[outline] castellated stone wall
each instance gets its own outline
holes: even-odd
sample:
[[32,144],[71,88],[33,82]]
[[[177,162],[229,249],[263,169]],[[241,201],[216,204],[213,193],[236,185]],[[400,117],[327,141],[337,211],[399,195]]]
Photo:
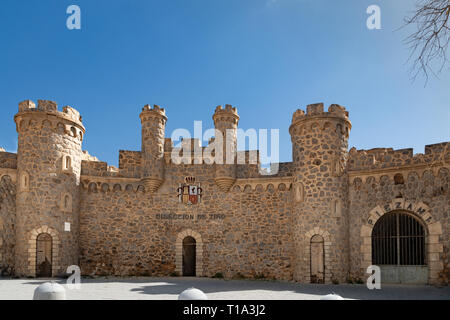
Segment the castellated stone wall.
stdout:
[[14,271],[15,233],[15,227],[14,229],[16,210],[16,205],[15,201],[16,197],[16,186],[10,175],[5,174],[0,179],[0,275],[12,275]]
[[[268,176],[260,172],[260,163],[249,163],[259,152],[247,151],[238,152],[233,164],[223,166],[210,164],[204,159],[198,165],[194,158],[190,164],[174,164],[170,156],[174,148],[170,138],[164,138],[166,118],[164,108],[145,106],[140,116],[142,124],[142,151],[119,151],[119,168],[110,166],[81,149],[85,132],[79,112],[68,106],[59,111],[55,102],[39,100],[37,107],[32,101],[21,102],[15,118],[18,135],[18,155],[0,150],[0,272],[22,276],[37,276],[37,239],[40,234],[51,235],[52,276],[64,274],[68,265],[79,264],[84,275],[111,275],[128,276],[141,275],[164,276],[183,273],[183,239],[188,236],[196,240],[196,276],[213,276],[220,272],[226,277],[271,278],[303,282],[341,282],[366,278],[366,268],[372,264],[372,232],[378,220],[385,214],[400,211],[414,217],[424,227],[428,283],[448,283],[449,276],[450,234],[449,212],[450,142],[425,146],[425,153],[414,155],[412,149],[377,148],[370,150],[348,150],[348,140],[351,124],[344,106],[332,105],[325,111],[322,103],[307,106],[306,112],[299,109],[294,114],[290,128],[293,162],[279,164],[279,172]],[[236,108],[228,105],[216,108],[213,118],[217,130],[231,129],[230,138],[234,149],[235,133],[239,118]],[[202,195],[198,204],[187,204],[183,195],[179,197],[181,184],[200,186]],[[192,156],[198,139],[185,139],[182,146],[190,146],[187,152]],[[70,231],[65,229],[65,223],[70,223]],[[245,159],[244,165],[236,160]]]
[[[191,230],[201,236],[195,239],[203,252],[197,261],[198,276],[212,276],[219,272],[228,277],[244,276],[249,277],[261,276],[288,280],[292,279],[292,263],[293,249],[291,236],[292,218],[290,210],[291,193],[287,184],[266,186],[260,185],[253,189],[249,186],[241,188],[237,186],[227,193],[220,191],[214,181],[214,165],[168,165],[166,169],[166,180],[157,192],[153,194],[146,193],[140,188],[122,188],[112,183],[107,187],[89,187],[82,190],[82,202],[80,210],[80,229],[81,269],[84,274],[109,275],[151,275],[158,276],[169,275],[175,272],[181,274],[180,262],[176,255],[180,244],[178,238],[185,230]],[[184,176],[194,176],[203,189],[203,197],[198,205],[189,205],[178,202],[176,187],[184,181]],[[190,219],[168,219],[169,215],[188,215]]]
[[[19,112],[15,117],[18,134],[18,154],[17,173],[18,189],[16,199],[17,210],[16,223],[15,274],[21,276],[34,276],[36,272],[36,240],[39,234],[46,233],[52,237],[52,275],[64,274],[67,266],[78,263],[78,220],[79,186],[82,154],[81,145],[85,131],[80,121],[81,119],[77,111],[69,107],[65,107],[60,113],[55,102],[39,100],[37,108],[32,101],[25,101],[19,104]],[[64,231],[65,222],[71,223],[70,231]],[[64,208],[64,195],[68,195],[66,208]]]
[[13,153],[6,152],[3,150],[2,152],[0,149],[0,168],[17,169],[17,154]]
[[426,259],[429,266],[429,283],[441,283],[449,280],[442,273],[444,266],[450,264],[450,168],[448,164],[450,159],[450,142],[425,146],[425,153],[413,155],[413,149],[394,150],[390,148],[381,148],[369,150],[350,150],[349,170],[350,260],[350,273],[352,278],[364,278],[367,266],[371,264],[371,242],[370,233],[379,215],[396,210],[403,210],[411,213],[425,225],[427,252]]
[[122,175],[126,177],[138,178],[142,178],[142,153],[139,151],[131,151],[119,150],[119,169]]

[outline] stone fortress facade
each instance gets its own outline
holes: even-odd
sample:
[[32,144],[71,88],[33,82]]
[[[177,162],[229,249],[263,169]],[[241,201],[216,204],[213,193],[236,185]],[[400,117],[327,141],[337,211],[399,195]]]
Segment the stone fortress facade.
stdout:
[[[79,112],[68,106],[59,111],[56,102],[40,100],[37,105],[29,100],[19,103],[19,111],[14,117],[18,134],[18,154],[0,150],[0,269],[3,275],[39,277],[64,275],[68,266],[79,265],[83,275],[152,276],[183,276],[239,278],[264,278],[323,283],[365,280],[367,266],[380,265],[384,282],[448,283],[450,243],[450,201],[449,192],[450,142],[427,145],[424,154],[414,154],[412,149],[394,150],[388,147],[362,151],[347,147],[351,124],[345,107],[333,104],[325,112],[323,104],[314,104],[294,113],[289,131],[292,139],[292,162],[279,164],[279,171],[273,175],[261,175],[258,163],[250,163],[251,151],[244,151],[246,164],[210,164],[204,163],[176,164],[171,161],[172,141],[165,137],[166,114],[163,108],[145,106],[140,115],[142,127],[142,151],[119,151],[119,168],[109,166],[81,149],[86,131]],[[239,118],[236,108],[218,106],[213,116],[215,127],[222,132],[232,130],[224,137],[234,149]],[[206,149],[196,140],[182,141],[194,148]]]

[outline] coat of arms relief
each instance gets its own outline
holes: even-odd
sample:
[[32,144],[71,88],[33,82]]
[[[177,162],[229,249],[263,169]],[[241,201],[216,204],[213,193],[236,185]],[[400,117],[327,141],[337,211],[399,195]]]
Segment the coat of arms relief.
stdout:
[[182,184],[180,183],[177,189],[178,195],[178,199],[179,203],[192,204],[197,204],[202,201],[201,200],[203,190],[200,185],[200,183],[195,184],[195,177],[185,177],[185,183]]

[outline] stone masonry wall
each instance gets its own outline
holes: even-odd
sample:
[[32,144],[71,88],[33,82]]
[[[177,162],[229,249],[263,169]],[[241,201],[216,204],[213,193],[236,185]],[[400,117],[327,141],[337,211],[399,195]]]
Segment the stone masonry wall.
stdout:
[[[429,246],[437,244],[437,257],[439,262],[449,265],[450,259],[450,190],[450,174],[447,168],[442,167],[434,171],[426,170],[421,173],[413,170],[400,171],[403,178],[403,184],[398,178],[396,182],[393,178],[393,173],[387,172],[378,179],[368,173],[364,175],[354,177],[350,185],[349,196],[350,206],[349,210],[350,218],[350,274],[352,278],[362,278],[366,276],[363,264],[364,254],[361,247],[370,243],[364,244],[361,234],[362,226],[366,224],[370,216],[371,210],[377,206],[383,207],[395,200],[403,200],[408,203],[412,203],[414,209],[419,208],[413,204],[423,203],[430,208],[429,215],[433,218],[429,223],[439,222],[443,232],[436,241],[432,240]],[[420,220],[420,214],[414,212],[415,216]],[[428,255],[427,259],[433,256]],[[442,272],[443,265],[440,268]]]
[[15,227],[16,205],[15,201],[16,195],[16,186],[12,181],[10,176],[4,175],[0,180],[0,275],[11,275],[14,270],[15,236]]
[[[236,188],[228,193],[220,192],[214,181],[214,166],[204,165],[171,165],[166,168],[166,180],[157,193],[151,194],[140,191],[112,191],[112,185],[107,192],[99,190],[95,191],[83,190],[80,212],[80,244],[81,252],[80,261],[83,274],[146,275],[169,275],[177,270],[176,250],[177,238],[183,231],[191,230],[200,235],[202,244],[201,268],[202,272],[199,276],[212,276],[221,271],[226,277],[241,276],[250,277],[261,276],[288,280],[292,279],[292,264],[293,248],[291,238],[292,218],[290,212],[291,192],[286,188],[279,190],[269,187],[267,191],[262,188],[240,190]],[[198,205],[188,205],[178,202],[176,187],[183,182],[185,176],[194,176],[203,189],[204,196]],[[157,215],[185,214],[194,219],[162,219]],[[198,215],[205,215],[202,220]]]

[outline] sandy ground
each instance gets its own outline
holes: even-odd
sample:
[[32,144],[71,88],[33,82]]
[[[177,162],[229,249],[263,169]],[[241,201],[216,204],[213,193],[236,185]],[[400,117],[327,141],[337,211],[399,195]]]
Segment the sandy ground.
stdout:
[[[93,279],[81,279],[81,289],[68,290],[65,279],[52,279],[66,287],[66,295],[68,300],[115,300],[119,299],[126,300],[176,300],[181,292],[187,288],[194,287],[204,291],[210,300],[269,300],[273,299],[282,300],[317,300],[328,293],[336,293],[347,299],[417,300],[438,299],[450,300],[450,287],[419,286],[409,285],[382,285],[381,290],[369,290],[365,285],[357,284],[324,285],[304,284],[289,282],[254,280],[231,280],[200,278],[149,278],[145,277],[127,278],[117,278],[109,277]],[[0,278],[0,300],[25,300],[32,299],[34,291],[39,284],[49,281],[44,279],[12,279]]]

